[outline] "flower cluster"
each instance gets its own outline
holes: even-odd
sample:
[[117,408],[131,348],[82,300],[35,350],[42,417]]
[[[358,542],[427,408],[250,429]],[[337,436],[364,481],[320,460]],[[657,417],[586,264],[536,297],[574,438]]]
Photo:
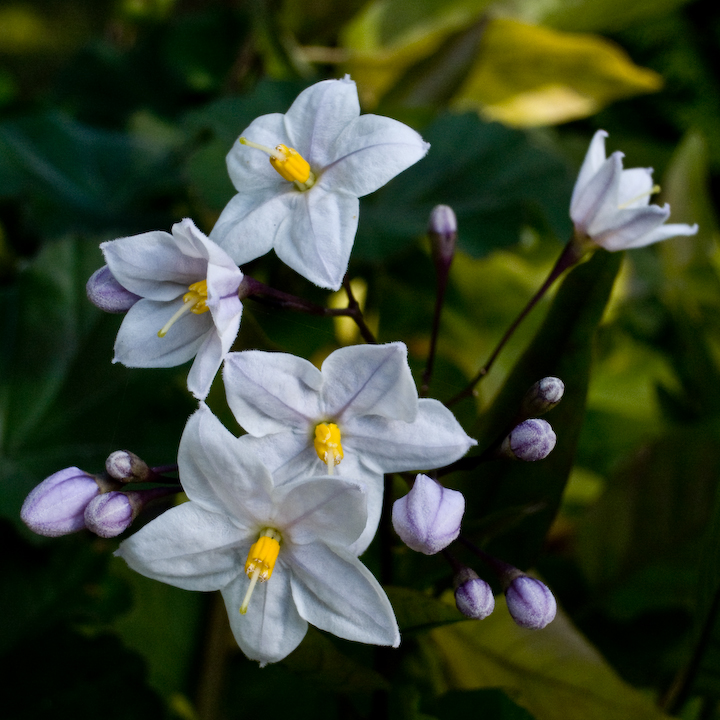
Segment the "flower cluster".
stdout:
[[[318,83],[301,93],[286,113],[261,116],[245,129],[227,156],[227,170],[237,191],[208,237],[188,218],[174,225],[171,232],[153,231],[101,244],[106,264],[87,281],[88,298],[103,310],[125,314],[116,339],[114,361],[130,367],[171,367],[193,360],[186,386],[200,403],[182,433],[176,465],[151,468],[129,450],[112,452],[102,473],[93,475],[72,467],[54,474],[32,491],[22,509],[22,519],[35,532],[53,537],[86,528],[107,539],[125,531],[150,501],[184,491],[189,501],[169,508],[122,543],[116,553],[141,574],[188,590],[221,591],[236,641],[247,656],[262,663],[280,661],[297,647],[311,624],[345,639],[395,647],[401,640],[392,607],[382,587],[359,558],[375,538],[386,498],[386,475],[397,474],[413,486],[392,505],[392,525],[409,549],[428,555],[443,553],[453,567],[456,605],[465,616],[480,620],[492,612],[495,598],[489,584],[447,550],[455,540],[474,546],[459,534],[466,504],[462,492],[443,486],[438,478],[463,461],[475,466],[487,459],[543,460],[557,440],[550,423],[538,418],[559,403],[565,388],[560,378],[544,377],[529,390],[498,443],[460,461],[478,443],[467,435],[446,404],[418,394],[403,342],[376,343],[351,297],[347,311],[371,342],[336,349],[318,366],[291,354],[253,350],[231,352],[240,328],[244,300],[263,294],[290,308],[316,311],[317,307],[244,275],[239,266],[274,250],[279,259],[319,287],[337,290],[343,282],[358,223],[359,200],[426,155],[429,147],[414,130],[392,119],[360,114],[356,85],[347,77]],[[677,234],[693,234],[697,227],[664,224],[670,209],[647,205],[652,188],[649,170],[623,170],[618,152],[605,160],[604,133],[595,135],[573,194],[570,213],[576,228],[570,255],[577,261],[590,243],[612,250],[643,245]],[[475,548],[476,554],[498,573],[512,618],[522,627],[542,628],[555,616],[555,598],[541,582]],[[437,321],[457,238],[457,221],[451,208],[438,205],[430,216],[430,236],[438,279]],[[224,427],[204,402],[221,365],[227,403],[245,434],[237,437]],[[435,332],[421,392],[426,394],[434,350]]]

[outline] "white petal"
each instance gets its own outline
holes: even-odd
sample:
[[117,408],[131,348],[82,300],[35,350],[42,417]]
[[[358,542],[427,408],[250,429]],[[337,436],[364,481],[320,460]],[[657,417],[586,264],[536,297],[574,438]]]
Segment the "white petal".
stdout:
[[272,496],[275,507],[273,518],[283,535],[283,539],[295,545],[301,545],[318,540],[334,545],[346,547],[356,541],[366,526],[367,514],[365,496],[360,486],[333,476],[304,478],[277,488]]
[[582,232],[587,232],[587,228],[604,212],[612,213],[617,210],[618,202],[618,191],[622,170],[622,154],[617,152],[612,154],[579,192],[571,204],[570,215],[576,228]]
[[600,232],[594,232],[592,224],[589,231],[593,241],[607,250],[612,251],[623,250],[633,246],[638,239],[655,230],[665,222],[670,214],[669,206],[660,207],[655,204],[642,208],[618,211],[613,219],[613,225]]
[[[349,546],[348,550],[351,555],[358,556],[363,554],[374,538],[378,527],[382,511],[384,491],[384,480],[383,475],[366,470],[361,474],[355,474],[348,472],[347,476],[358,480],[364,489],[366,497],[367,519],[365,528],[356,541]],[[338,474],[343,477],[342,470]]]
[[323,385],[321,390],[323,407],[328,419],[334,419],[341,423],[360,415],[379,415],[389,418],[411,421],[416,417],[418,394],[407,361],[407,348],[402,342],[379,345],[358,345],[345,347],[334,352],[323,362],[322,369]]
[[698,224],[692,226],[685,224],[670,224],[663,225],[648,233],[639,237],[628,245],[626,249],[641,247],[674,237],[679,236],[690,236],[695,235],[698,231]]
[[649,203],[653,186],[652,173],[652,168],[636,168],[622,171],[618,194],[618,203],[621,209],[647,206]]
[[368,114],[356,118],[338,138],[335,144],[332,161],[324,170],[320,180],[320,185],[329,189],[339,190],[361,197],[373,192],[426,155],[430,147],[417,132],[402,123],[390,118]]
[[244,654],[249,658],[263,663],[276,662],[284,658],[298,646],[307,632],[307,622],[300,617],[292,597],[290,583],[290,573],[278,562],[270,579],[264,583],[256,585],[247,613],[243,616],[238,612],[243,600],[250,580],[245,576],[240,576],[222,591],[234,637]]
[[184,589],[208,591],[222,588],[230,582],[241,572],[252,541],[225,516],[209,512],[191,501],[167,511],[149,523],[121,544],[116,554],[124,558],[130,567],[143,575]]
[[205,340],[198,351],[187,378],[188,388],[195,398],[203,401],[208,395],[210,388],[225,355],[220,337],[215,331],[207,334]]
[[262,459],[272,476],[276,487],[301,477],[309,477],[325,474],[326,466],[319,458],[313,446],[309,431],[288,430],[259,437],[255,437],[249,434],[243,436],[239,439],[241,443],[248,446],[249,450]]
[[204,404],[189,419],[181,438],[178,454],[179,471],[184,490],[191,500],[207,510],[230,516],[237,526],[252,530],[270,514],[272,505],[270,499],[273,485],[269,473],[260,460],[245,448],[220,422]]
[[290,221],[279,227],[275,234],[274,247],[277,255],[282,261],[301,275],[320,287],[338,290],[346,271],[357,228],[359,203],[357,196],[331,191],[325,185],[316,185],[306,192],[298,193],[299,197],[295,200]]
[[598,130],[593,136],[574,187],[571,202],[571,215],[574,219],[573,211],[572,209],[575,205],[577,197],[581,194],[590,180],[598,171],[606,159],[605,144],[605,139],[609,134],[603,130]]
[[339,80],[330,80],[319,82],[301,92],[285,115],[285,126],[295,148],[310,164],[313,169],[324,168],[333,158],[330,151],[338,137],[349,124],[359,116],[360,110],[356,84],[347,77]]
[[392,608],[386,594],[372,575],[357,558],[332,549],[319,542],[292,548],[292,577],[291,582],[292,592],[299,614],[313,625],[346,639],[373,644],[398,646],[400,641],[399,632]]
[[203,258],[186,256],[178,246],[178,240],[167,232],[155,231],[103,243],[99,246],[113,275],[123,287],[140,296],[159,301],[171,300],[187,292],[189,285],[205,278],[207,263]]
[[160,338],[157,333],[184,304],[181,297],[169,302],[159,302],[143,299],[134,304],[123,320],[115,343],[115,354],[112,362],[120,362],[128,367],[173,367],[186,362],[196,355],[208,333],[215,331],[210,313],[199,314],[187,313],[172,326],[164,337]]
[[223,373],[228,403],[239,424],[252,435],[259,436],[295,428],[309,432],[320,414],[318,391],[322,380],[320,372],[310,362],[289,354],[254,351],[239,352],[227,355]]
[[273,246],[273,242],[277,233],[286,231],[286,225],[292,222],[291,216],[295,202],[300,194],[294,186],[281,179],[282,186],[253,189],[235,195],[224,209],[210,234],[210,238],[220,246],[237,264],[242,265],[267,253]]
[[343,448],[363,458],[366,463],[376,466],[382,473],[435,468],[451,463],[463,456],[476,442],[466,434],[451,412],[436,399],[419,399],[419,409],[417,419],[410,423],[373,416],[353,417],[347,421]]

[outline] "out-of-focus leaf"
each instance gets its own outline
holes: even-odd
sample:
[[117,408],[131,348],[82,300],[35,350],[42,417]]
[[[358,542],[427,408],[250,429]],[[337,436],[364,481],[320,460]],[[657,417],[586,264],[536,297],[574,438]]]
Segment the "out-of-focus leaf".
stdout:
[[622,255],[598,251],[591,260],[577,267],[566,276],[537,335],[517,363],[481,421],[477,434],[480,450],[490,446],[511,429],[514,416],[525,392],[540,378],[551,375],[561,378],[566,386],[562,402],[546,416],[558,436],[556,447],[548,457],[535,463],[495,461],[484,464],[463,487],[469,504],[465,515],[483,514],[521,505],[539,505],[543,508],[528,516],[507,536],[499,538],[490,546],[491,553],[522,567],[532,563],[556,514],[566,482],[572,467],[585,406],[595,330],[600,321],[621,262]]
[[453,106],[459,110],[478,109],[486,118],[514,126],[534,126],[554,124],[591,115],[614,100],[638,94],[657,91],[662,86],[662,78],[653,71],[636,66],[619,47],[599,36],[566,33],[508,19],[494,19],[485,29],[476,65],[454,99]]
[[495,610],[491,616],[480,622],[465,622],[432,630],[426,642],[438,653],[444,678],[442,690],[469,690],[500,687],[519,705],[526,709],[538,720],[566,720],[571,717],[586,720],[660,720],[666,716],[656,708],[652,700],[621,680],[600,655],[574,627],[561,610],[550,625],[538,632],[520,628],[510,618],[503,599],[498,598]]
[[492,718],[492,720],[534,720],[533,716],[526,710],[513,702],[503,691],[495,689],[480,689],[482,690],[450,691],[422,708],[427,711],[438,720],[456,720],[462,717]]
[[413,630],[419,631],[429,629],[436,626],[460,621],[465,619],[456,608],[418,591],[401,587],[387,587],[386,591],[393,607],[401,632]]

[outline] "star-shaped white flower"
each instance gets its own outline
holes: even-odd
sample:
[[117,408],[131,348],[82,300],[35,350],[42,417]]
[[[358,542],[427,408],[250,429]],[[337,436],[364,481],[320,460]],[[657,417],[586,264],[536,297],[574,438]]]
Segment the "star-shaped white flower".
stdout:
[[609,251],[615,251],[640,247],[679,235],[694,235],[698,229],[698,225],[676,224],[664,224],[671,214],[668,203],[662,207],[649,204],[650,196],[660,189],[652,183],[652,168],[623,169],[621,152],[616,152],[606,159],[605,144],[606,132],[601,130],[595,133],[578,176],[571,199],[570,215],[575,227],[576,242],[585,244],[591,242]]
[[368,523],[352,549],[360,555],[375,535],[382,507],[383,473],[440,467],[461,458],[475,442],[463,430],[451,412],[436,399],[419,399],[407,361],[407,349],[402,342],[380,345],[359,345],[342,348],[329,355],[319,370],[306,360],[288,354],[251,351],[228,354],[223,372],[228,403],[240,425],[250,434],[240,438],[263,459],[278,483],[288,482],[297,477],[334,473],[362,483],[368,498]]
[[180,478],[190,501],[169,510],[121,544],[117,552],[136,572],[187,590],[222,590],[234,636],[247,657],[267,664],[284,658],[302,641],[309,623],[340,637],[366,643],[398,646],[400,638],[392,607],[380,584],[348,548],[366,525],[365,497],[359,485],[329,477],[303,478],[278,488],[264,465],[203,406],[189,419],[180,443],[178,461]]
[[[427,154],[429,146],[414,130],[393,119],[369,114],[361,116],[355,83],[347,76],[341,80],[322,81],[301,92],[286,114],[275,113],[259,117],[246,128],[227,156],[229,175],[238,192],[225,208],[210,235],[240,265],[265,254],[272,248],[283,262],[320,287],[338,289],[346,271],[358,224],[359,198],[376,190]],[[275,158],[269,163],[270,152]]]
[[103,243],[101,247],[111,273],[123,287],[142,298],[131,307],[123,321],[116,340],[114,361],[130,367],[169,367],[181,364],[195,357],[188,379],[188,389],[199,399],[205,398],[224,357],[229,351],[239,330],[242,308],[237,292],[244,275],[228,255],[196,228],[192,220],[186,219],[172,227],[172,235],[159,230]]

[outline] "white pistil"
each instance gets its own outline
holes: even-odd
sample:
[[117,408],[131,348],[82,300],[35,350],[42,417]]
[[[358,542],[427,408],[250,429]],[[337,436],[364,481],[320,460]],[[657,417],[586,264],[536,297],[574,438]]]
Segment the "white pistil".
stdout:
[[202,298],[198,295],[185,301],[183,305],[170,319],[157,334],[160,338],[164,337],[175,322],[181,317],[193,309]]
[[330,451],[325,454],[325,459],[327,466],[327,475],[334,475],[335,457],[334,452]]
[[253,571],[250,577],[251,581],[239,610],[240,614],[245,615],[247,612],[250,600],[261,572],[259,564]]
[[239,136],[238,141],[239,143],[246,146],[261,150],[271,157],[281,161],[287,161],[287,156],[276,148],[272,148],[249,140],[243,136]]
[[618,206],[618,209],[626,209],[638,201],[646,197],[659,193],[661,189],[659,185],[655,185],[647,191],[642,193],[636,197],[629,200],[622,204]]

